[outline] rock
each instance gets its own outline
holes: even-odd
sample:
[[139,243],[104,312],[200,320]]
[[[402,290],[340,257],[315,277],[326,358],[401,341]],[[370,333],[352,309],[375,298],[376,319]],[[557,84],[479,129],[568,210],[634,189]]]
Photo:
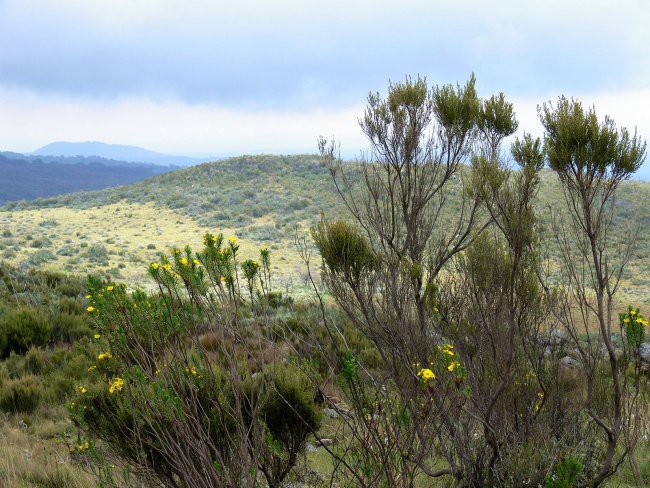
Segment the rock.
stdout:
[[329,418],[330,418],[334,419],[339,417],[339,413],[334,409],[330,408],[324,408],[323,413]]
[[646,342],[640,345],[640,357],[642,361],[646,363],[650,363],[650,342]]
[[311,443],[307,443],[305,448],[306,452],[317,452],[318,450],[318,448],[312,444]]
[[323,446],[329,446],[333,444],[335,440],[327,438],[323,438],[318,440],[318,444],[322,445]]
[[579,361],[569,356],[566,356],[560,359],[560,365],[567,368],[574,369],[580,369],[581,365]]

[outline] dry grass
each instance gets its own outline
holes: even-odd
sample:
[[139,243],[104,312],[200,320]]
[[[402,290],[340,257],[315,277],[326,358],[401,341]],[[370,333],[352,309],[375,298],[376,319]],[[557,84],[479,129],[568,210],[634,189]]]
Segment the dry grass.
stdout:
[[[202,236],[207,232],[222,233],[226,236],[239,234],[237,228],[209,228],[198,225],[194,220],[172,210],[148,204],[115,204],[87,209],[59,208],[34,209],[15,211],[0,211],[0,226],[6,235],[0,237],[0,258],[16,266],[23,264],[27,266],[83,274],[92,273],[105,274],[134,285],[147,286],[150,282],[146,273],[148,263],[156,258],[160,252],[168,252],[171,247],[189,245],[197,251],[202,245]],[[274,270],[277,281],[284,288],[300,287],[302,267],[299,257],[292,243],[292,235],[284,240],[271,245]],[[242,257],[257,257],[259,248],[265,243],[240,239]],[[93,259],[91,253],[94,246],[106,249],[106,258]],[[36,264],[33,259],[48,252],[46,261]],[[259,225],[269,224],[268,218],[259,218]]]
[[30,488],[34,487],[65,488],[82,488],[95,486],[95,479],[71,461],[68,444],[61,435],[68,422],[63,420],[54,421],[34,416],[34,424],[23,424],[21,416],[9,416],[0,422],[0,436],[2,440],[0,447],[0,488]]

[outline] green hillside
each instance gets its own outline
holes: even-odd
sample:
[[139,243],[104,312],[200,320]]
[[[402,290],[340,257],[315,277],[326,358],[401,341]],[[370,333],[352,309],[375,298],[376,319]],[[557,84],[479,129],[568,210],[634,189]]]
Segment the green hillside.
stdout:
[[[327,169],[320,165],[318,155],[279,156],[258,155],[238,157],[170,172],[130,185],[5,205],[0,212],[0,222],[10,229],[10,236],[0,237],[0,258],[36,265],[49,263],[50,267],[83,272],[91,269],[131,277],[129,269],[153,258],[167,246],[198,240],[205,229],[235,234],[252,248],[263,244],[271,246],[278,257],[278,276],[300,276],[300,264],[292,245],[296,225],[303,231],[320,219],[321,212],[332,219],[346,214],[346,210],[337,194]],[[623,236],[628,230],[628,222],[638,222],[644,230],[650,227],[650,183],[628,182],[623,185],[617,204],[617,227]],[[650,303],[650,243],[642,231],[642,242],[625,278],[621,296],[642,303]],[[548,223],[550,213],[564,206],[563,197],[552,173],[544,171],[538,207],[543,225]],[[458,191],[450,195],[450,209],[458,208]],[[106,222],[96,233],[86,233],[89,226]],[[61,256],[61,248],[56,245],[65,246],[71,256]],[[100,254],[99,258],[83,248],[84,244]],[[40,247],[33,246],[38,234],[42,234]],[[119,236],[132,228],[128,236]],[[50,228],[49,220],[57,223]],[[74,220],[76,226],[66,225]]]

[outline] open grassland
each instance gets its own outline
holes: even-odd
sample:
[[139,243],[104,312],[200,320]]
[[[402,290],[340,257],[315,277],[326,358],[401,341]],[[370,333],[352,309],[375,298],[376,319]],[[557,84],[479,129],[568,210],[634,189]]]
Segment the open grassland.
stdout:
[[[243,229],[225,226],[215,229],[198,223],[195,219],[180,212],[151,203],[129,203],[124,202],[81,209],[65,207],[17,210],[0,212],[0,222],[3,232],[0,236],[0,254],[6,261],[27,267],[63,271],[80,274],[110,275],[114,279],[146,287],[152,283],[147,276],[147,264],[156,259],[159,252],[168,253],[171,247],[188,245],[197,250],[206,232],[223,232],[224,236],[240,235]],[[292,234],[272,242],[259,239],[241,239],[241,251],[243,257],[256,257],[260,246],[268,245],[274,255],[274,271],[277,282],[287,289],[293,288],[300,278],[302,266],[294,246]],[[267,217],[254,218],[253,226],[271,225]]]

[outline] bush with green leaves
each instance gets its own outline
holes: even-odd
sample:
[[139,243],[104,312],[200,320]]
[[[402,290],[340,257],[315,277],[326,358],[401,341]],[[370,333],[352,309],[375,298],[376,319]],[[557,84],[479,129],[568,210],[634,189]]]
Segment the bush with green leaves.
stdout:
[[[318,428],[320,420],[313,384],[299,368],[274,360],[274,345],[260,334],[257,323],[243,322],[242,317],[269,310],[259,282],[269,271],[261,269],[271,263],[265,250],[253,274],[239,259],[239,245],[236,239],[207,234],[204,249],[194,254],[190,248],[178,249],[150,264],[149,272],[160,291],[156,294],[128,291],[126,286],[89,279],[91,302],[87,310],[95,320],[100,351],[87,383],[78,385],[79,394],[71,408],[72,417],[91,438],[102,442],[108,451],[93,450],[95,455],[115,456],[137,477],[146,481],[181,486],[258,486],[263,477],[270,488],[279,486],[292,470],[305,446],[306,437]],[[247,289],[254,306],[247,306],[242,294],[244,285]],[[206,333],[215,338],[206,349]]]
[[42,310],[33,308],[23,307],[12,310],[0,319],[0,346],[2,346],[0,353],[0,357],[6,357],[12,352],[23,354],[32,346],[37,346],[44,347],[49,343],[52,332],[52,326],[47,316]]
[[16,379],[4,380],[0,386],[0,410],[10,413],[32,413],[39,405],[43,396],[43,391],[40,379],[32,375]]
[[[350,165],[338,158],[338,144],[319,139],[319,149],[352,223],[325,220],[311,233],[322,258],[321,276],[325,287],[356,329],[370,341],[381,358],[381,371],[369,371],[345,342],[340,351],[346,398],[355,414],[347,423],[349,444],[333,454],[344,472],[344,486],[413,486],[418,478],[449,477],[465,487],[541,485],[555,468],[561,479],[569,470],[558,464],[557,452],[572,452],[582,467],[569,484],[598,486],[605,482],[635,448],[647,409],[639,358],[644,320],[633,307],[619,317],[625,348],[619,356],[613,342],[615,296],[639,238],[638,230],[623,238],[613,237],[616,188],[638,168],[645,154],[645,142],[625,129],[617,130],[611,118],[599,123],[593,109],[584,111],[579,103],[562,97],[556,107],[544,105],[539,114],[546,131],[544,142],[526,134],[511,145],[510,157],[518,166],[515,170],[501,151],[501,142],[518,129],[513,106],[500,94],[482,100],[477,97],[473,75],[465,85],[428,86],[422,77],[390,84],[386,98],[372,92],[360,124],[372,147],[359,164],[362,178],[354,178]],[[556,174],[567,205],[550,216],[554,235],[543,234],[536,206],[542,170],[547,161]],[[549,332],[561,326],[571,347],[569,351],[548,339]],[[545,237],[555,239],[561,262],[547,260]],[[340,334],[323,307],[323,320],[332,335]],[[400,428],[385,420],[396,404]],[[322,306],[325,296],[311,279]],[[567,378],[567,359],[576,378]],[[308,263],[308,246],[301,252]],[[563,222],[561,210],[572,218]],[[354,463],[345,457],[352,451]]]

